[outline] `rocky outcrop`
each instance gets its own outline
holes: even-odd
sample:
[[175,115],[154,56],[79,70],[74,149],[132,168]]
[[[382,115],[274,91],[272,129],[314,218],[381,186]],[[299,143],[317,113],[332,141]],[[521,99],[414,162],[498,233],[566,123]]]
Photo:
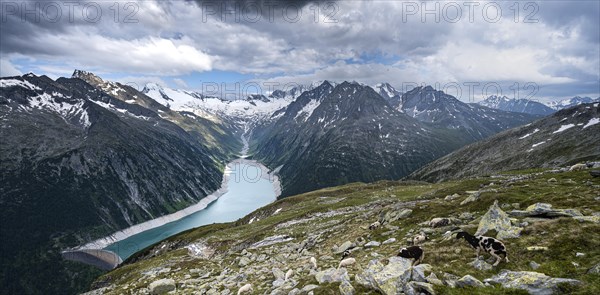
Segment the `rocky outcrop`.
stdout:
[[461,288],[464,287],[484,287],[484,284],[480,281],[474,277],[470,275],[466,275],[456,281],[456,286]]
[[412,214],[413,210],[409,209],[408,209],[395,208],[391,210],[386,212],[380,216],[380,220],[379,220],[382,224],[385,223],[391,223],[396,221],[400,219],[406,218]]
[[550,295],[556,293],[558,284],[569,284],[578,285],[582,283],[578,280],[562,278],[553,278],[541,273],[535,272],[502,270],[499,274],[488,279],[485,279],[484,282],[492,284],[498,284],[505,288],[513,288],[525,290],[531,294],[542,295]]
[[417,286],[409,286],[408,283],[413,281],[426,283],[426,273],[431,272],[431,266],[427,264],[422,264],[411,268],[412,261],[401,257],[390,257],[387,265],[384,266],[380,260],[374,260],[370,261],[366,269],[361,274],[357,274],[355,278],[357,283],[370,289],[376,290],[385,294],[398,294],[402,292],[408,293]]
[[150,294],[164,294],[171,291],[175,290],[176,286],[175,285],[175,281],[172,279],[162,279],[155,281],[150,284],[149,287]]
[[535,217],[548,218],[567,217],[571,217],[584,216],[578,210],[574,209],[554,209],[552,205],[547,203],[536,203],[531,205],[524,210],[514,210],[508,213],[512,216],[519,217]]
[[531,205],[524,210],[514,210],[508,213],[512,216],[517,217],[524,217],[529,218],[542,220],[544,219],[564,217],[570,217],[581,222],[587,222],[600,223],[600,216],[595,215],[589,216],[584,216],[579,210],[575,209],[555,209],[551,204],[545,203],[536,203]]
[[476,269],[479,270],[490,270],[494,267],[493,266],[485,261],[478,258],[477,258],[472,262],[468,264],[472,266]]
[[522,230],[521,228],[512,226],[511,221],[509,217],[498,205],[497,199],[482,218],[475,235],[483,235],[489,231],[494,229],[497,233],[497,238],[501,240],[519,237]]
[[340,294],[345,295],[353,295],[355,294],[355,290],[353,286],[347,281],[342,281],[342,282],[339,287]]
[[590,268],[587,272],[589,274],[600,274],[600,263],[598,263],[596,264]]
[[479,193],[481,192],[476,192],[470,195],[464,200],[460,203],[461,206],[479,200],[481,194]]
[[352,242],[348,241],[345,242],[334,250],[334,254],[338,254],[342,253],[347,250],[351,248],[357,247],[356,246],[356,244]]
[[315,279],[320,283],[318,284],[337,282],[349,281],[350,279],[346,268],[340,268],[338,269],[334,268],[330,268],[323,271],[317,272],[315,275]]

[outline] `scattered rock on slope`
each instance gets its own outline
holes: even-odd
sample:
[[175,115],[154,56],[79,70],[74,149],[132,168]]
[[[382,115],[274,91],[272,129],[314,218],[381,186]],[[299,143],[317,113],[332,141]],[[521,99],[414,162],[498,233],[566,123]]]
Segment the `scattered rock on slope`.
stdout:
[[175,281],[172,279],[161,279],[151,283],[149,286],[149,290],[151,294],[162,294],[175,290]]
[[425,276],[425,272],[431,272],[431,266],[427,264],[422,264],[411,268],[412,261],[411,260],[399,257],[391,257],[388,264],[384,266],[379,260],[372,260],[367,267],[361,274],[357,274],[355,278],[357,283],[371,289],[377,290],[387,295],[390,294],[397,294],[409,291],[407,285],[409,281],[426,282]]
[[499,274],[491,278],[483,280],[486,282],[493,284],[499,284],[505,288],[516,288],[525,290],[531,294],[542,295],[549,295],[554,294],[557,289],[558,284],[562,284],[563,283],[577,285],[582,283],[578,280],[562,278],[553,278],[541,273],[535,272],[502,270]]
[[561,217],[567,217],[584,216],[578,210],[572,209],[553,209],[551,204],[545,203],[536,203],[526,208],[526,210],[514,210],[509,213],[510,215],[518,217],[544,217],[548,218]]
[[349,281],[350,279],[346,268],[342,268],[338,269],[334,268],[330,268],[323,271],[319,272],[315,274],[315,278],[319,283],[319,284],[335,282]]

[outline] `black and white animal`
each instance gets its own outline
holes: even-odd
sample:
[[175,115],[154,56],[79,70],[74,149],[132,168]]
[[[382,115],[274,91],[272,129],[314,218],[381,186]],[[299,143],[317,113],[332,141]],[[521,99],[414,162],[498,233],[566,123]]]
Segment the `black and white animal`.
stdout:
[[424,252],[422,248],[418,246],[411,246],[404,248],[400,249],[400,250],[397,256],[410,259],[414,259],[413,260],[412,266],[415,266],[421,263],[424,257]]
[[342,253],[341,261],[342,260],[348,257],[352,254],[350,249],[348,249],[346,250]]
[[428,239],[427,235],[425,233],[421,233],[419,234],[414,236],[412,240],[413,244],[414,245],[418,245],[424,242]]
[[491,237],[481,236],[474,236],[466,232],[458,232],[456,238],[457,239],[463,238],[476,250],[477,258],[478,260],[481,249],[482,250],[489,253],[496,258],[496,262],[492,266],[497,266],[502,259],[500,255],[504,255],[505,262],[509,262],[507,255],[507,250],[503,242]]
[[373,230],[378,229],[381,225],[382,224],[378,221],[375,222],[369,225],[369,230]]

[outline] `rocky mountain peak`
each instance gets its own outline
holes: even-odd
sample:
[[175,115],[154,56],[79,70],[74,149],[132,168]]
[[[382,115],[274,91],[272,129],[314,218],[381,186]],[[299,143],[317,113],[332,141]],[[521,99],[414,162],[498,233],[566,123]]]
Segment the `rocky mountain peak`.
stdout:
[[73,73],[71,77],[73,78],[77,78],[85,81],[93,85],[95,85],[103,83],[104,81],[103,79],[96,75],[94,73],[76,69]]

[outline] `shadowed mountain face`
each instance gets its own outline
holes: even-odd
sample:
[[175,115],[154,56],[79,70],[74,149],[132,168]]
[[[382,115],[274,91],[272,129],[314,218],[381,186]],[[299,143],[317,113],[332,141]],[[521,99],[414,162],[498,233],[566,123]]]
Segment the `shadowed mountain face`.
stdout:
[[588,160],[597,160],[600,155],[600,109],[598,103],[580,105],[572,108],[559,111],[553,115],[524,126],[508,130],[490,138],[465,147],[429,164],[411,175],[410,178],[431,181],[439,181],[474,176],[481,176],[508,170],[569,165]]
[[551,108],[555,110],[559,110],[573,107],[581,104],[588,103],[600,102],[600,97],[593,99],[589,97],[583,97],[578,96],[571,98],[562,100],[549,102],[548,105]]
[[418,87],[402,95],[401,102],[398,108],[410,116],[415,118],[420,121],[431,123],[439,127],[459,130],[467,134],[472,138],[472,141],[480,140],[506,129],[522,125],[530,122],[540,117],[528,114],[508,112],[489,108],[475,104],[468,104],[460,101],[454,97],[441,91],[437,91],[430,86]]
[[[40,77],[30,74],[22,77],[2,78],[0,90],[0,117],[2,121],[0,150],[1,170],[0,204],[2,208],[1,221],[1,269],[2,293],[14,294],[35,293],[45,290],[45,294],[67,294],[82,289],[95,272],[84,266],[74,266],[60,258],[60,251],[140,222],[173,212],[193,204],[218,188],[222,179],[222,161],[228,160],[223,153],[213,153],[199,133],[192,135],[174,123],[161,117],[160,109],[127,103],[79,79],[60,79],[54,81],[44,76]],[[73,281],[74,275],[82,278]],[[55,282],[49,287],[46,282]]]
[[526,99],[510,99],[504,95],[503,97],[497,96],[491,96],[486,99],[482,101],[478,102],[478,104],[489,108],[501,110],[510,112],[514,112],[530,114],[535,115],[547,115],[551,114],[555,112],[555,110],[539,102],[534,101]]
[[283,195],[286,196],[319,188],[358,181],[368,182],[383,179],[397,179],[407,175],[424,164],[464,144],[469,139],[455,130],[443,130],[431,127],[395,110],[379,95],[372,88],[352,83],[345,82],[335,87],[328,82],[324,82],[321,86],[304,93],[283,112],[274,115],[280,118],[268,127],[262,138],[255,139],[260,143],[256,146],[256,157],[272,167],[278,167],[283,183]]
[[[240,126],[229,120],[219,120],[219,118],[199,116],[192,112],[170,108],[160,103],[151,97],[139,91],[128,85],[124,85],[117,82],[106,81],[90,72],[75,70],[72,77],[83,80],[97,89],[102,91],[114,98],[130,105],[139,105],[158,114],[160,118],[171,122],[177,125],[186,131],[209,149],[212,155],[221,160],[229,158],[238,153],[241,147],[239,140],[240,130]],[[202,99],[202,96],[196,96],[195,99]]]

